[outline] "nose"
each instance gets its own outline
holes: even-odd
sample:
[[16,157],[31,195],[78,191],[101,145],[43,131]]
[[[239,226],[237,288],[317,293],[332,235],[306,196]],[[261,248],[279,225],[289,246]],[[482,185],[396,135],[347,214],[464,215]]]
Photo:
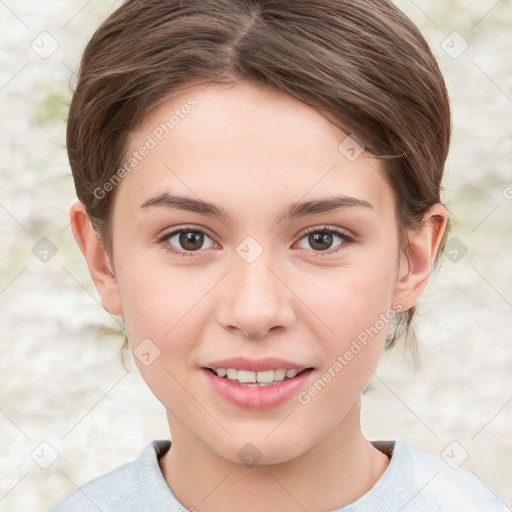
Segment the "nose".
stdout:
[[266,336],[269,331],[276,331],[292,325],[295,319],[295,315],[293,306],[294,296],[290,290],[289,285],[269,263],[263,254],[255,261],[249,264],[241,258],[235,262],[235,267],[229,274],[223,290],[225,296],[219,314],[219,321],[224,328],[233,331],[238,331],[248,338],[255,339],[260,339]]

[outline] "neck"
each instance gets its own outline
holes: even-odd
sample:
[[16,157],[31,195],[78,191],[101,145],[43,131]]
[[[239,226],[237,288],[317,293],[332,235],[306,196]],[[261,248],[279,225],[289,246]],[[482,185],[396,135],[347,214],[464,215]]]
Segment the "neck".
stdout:
[[339,426],[312,449],[291,461],[272,465],[247,467],[225,459],[212,452],[194,436],[173,422],[172,447],[159,462],[165,479],[179,501],[188,508],[208,512],[222,510],[226,512],[273,510],[284,512],[302,512],[306,510],[333,510],[353,502],[370,490],[384,472],[389,462],[388,457],[376,449],[364,437],[360,428],[360,402],[358,402]]

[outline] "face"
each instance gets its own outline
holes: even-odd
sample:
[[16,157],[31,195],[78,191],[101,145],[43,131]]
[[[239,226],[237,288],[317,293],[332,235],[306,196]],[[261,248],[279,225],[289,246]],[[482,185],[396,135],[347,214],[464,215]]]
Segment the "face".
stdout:
[[113,262],[130,345],[143,378],[167,410],[173,439],[188,435],[225,459],[238,462],[249,445],[259,452],[260,463],[285,462],[300,456],[343,428],[349,428],[345,420],[355,410],[381,356],[392,310],[405,309],[397,290],[400,256],[395,201],[380,161],[360,151],[316,111],[293,98],[270,89],[240,84],[229,87],[194,88],[159,105],[131,138],[127,154],[139,153],[140,160],[118,185],[113,213]]

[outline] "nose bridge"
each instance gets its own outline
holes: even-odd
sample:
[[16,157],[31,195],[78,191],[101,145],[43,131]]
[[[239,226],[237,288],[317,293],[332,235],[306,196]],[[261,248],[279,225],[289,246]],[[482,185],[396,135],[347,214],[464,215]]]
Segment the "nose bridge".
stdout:
[[289,325],[293,318],[292,307],[289,298],[289,291],[277,276],[279,272],[273,268],[277,265],[266,251],[262,251],[256,257],[255,246],[248,240],[248,245],[240,244],[234,262],[234,268],[229,281],[227,310],[224,320],[225,327],[231,326],[240,329],[248,335],[256,337],[261,337],[269,330],[275,327]]

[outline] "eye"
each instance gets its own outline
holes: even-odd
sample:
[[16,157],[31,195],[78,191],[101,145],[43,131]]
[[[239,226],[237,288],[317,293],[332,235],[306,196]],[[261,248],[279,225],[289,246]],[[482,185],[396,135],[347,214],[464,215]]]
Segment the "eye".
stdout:
[[[184,226],[173,230],[160,238],[157,242],[164,245],[164,249],[173,254],[180,256],[192,256],[204,249],[212,248],[216,245],[211,238],[204,230],[188,226]],[[327,226],[321,228],[313,228],[305,232],[300,239],[300,241],[304,240],[308,243],[315,253],[321,256],[338,252],[344,246],[355,241],[355,239],[342,230]],[[333,245],[339,249],[332,249],[333,243],[337,237],[340,243]],[[205,239],[211,240],[209,247],[204,247]],[[302,248],[308,248],[303,246],[298,245]]]
[[[342,230],[327,226],[322,227],[324,228],[313,228],[304,233],[300,240],[301,241],[305,239],[307,244],[314,250],[314,252],[331,254],[339,251],[344,246],[355,241],[355,239]],[[337,238],[341,241],[335,246],[339,249],[330,250],[336,238]],[[323,254],[318,255],[323,256]]]
[[[185,226],[174,230],[166,234],[158,240],[159,243],[164,244],[165,251],[181,256],[193,256],[194,254],[202,249],[207,249],[213,247],[214,243],[206,232],[200,229]],[[208,247],[202,247],[205,242],[205,237],[213,243]]]

